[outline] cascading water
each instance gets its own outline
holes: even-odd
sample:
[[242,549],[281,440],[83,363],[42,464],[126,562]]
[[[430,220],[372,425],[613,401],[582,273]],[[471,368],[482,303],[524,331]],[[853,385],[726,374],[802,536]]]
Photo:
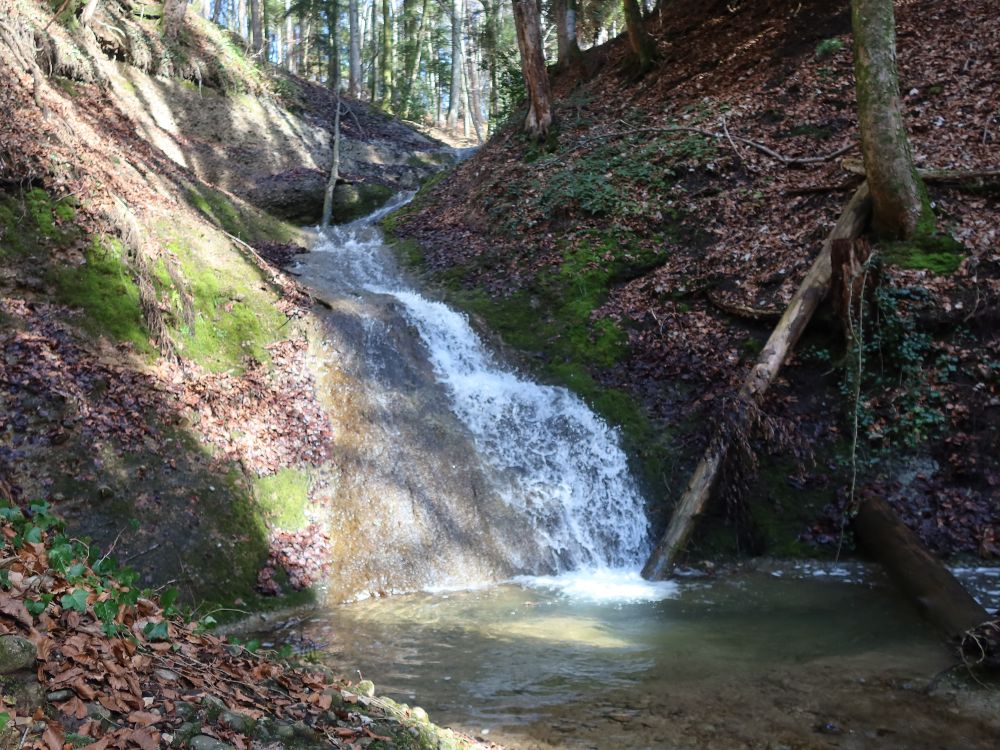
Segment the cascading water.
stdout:
[[[637,568],[646,553],[648,531],[643,502],[615,433],[568,389],[535,384],[499,362],[478,337],[465,316],[424,297],[404,284],[374,223],[408,199],[402,195],[370,217],[348,225],[327,229],[299,268],[305,281],[325,298],[336,297],[340,310],[348,302],[369,309],[361,312],[366,378],[390,384],[367,398],[381,417],[389,443],[400,444],[398,414],[423,392],[416,373],[426,366],[444,398],[439,402],[461,426],[475,450],[463,458],[470,474],[483,473],[477,489],[458,500],[467,505],[490,507],[489,492],[502,500],[502,515],[494,508],[483,511],[480,541],[491,538],[489,572],[466,561],[424,575],[418,586],[451,585],[518,573],[547,574],[584,569]],[[446,556],[457,540],[436,538],[435,555]],[[467,510],[451,505],[435,512],[464,514]],[[416,331],[420,353],[404,341]],[[406,457],[407,469],[420,474],[412,457]],[[410,360],[405,378],[398,371],[402,360]],[[396,353],[385,351],[385,342],[391,340]],[[456,533],[446,522],[440,533]],[[437,459],[425,451],[419,461]],[[467,525],[456,536],[469,535]],[[385,549],[396,542],[386,539]],[[455,450],[444,461],[455,459]]]

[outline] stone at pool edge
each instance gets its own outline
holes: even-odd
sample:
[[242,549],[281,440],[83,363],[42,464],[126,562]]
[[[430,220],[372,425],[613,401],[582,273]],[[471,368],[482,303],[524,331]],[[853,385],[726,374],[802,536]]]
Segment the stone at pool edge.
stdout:
[[236,750],[233,746],[215,738],[205,735],[196,735],[189,740],[188,747],[192,750]]
[[6,675],[28,669],[34,666],[37,654],[35,645],[25,638],[15,635],[0,636],[0,674]]

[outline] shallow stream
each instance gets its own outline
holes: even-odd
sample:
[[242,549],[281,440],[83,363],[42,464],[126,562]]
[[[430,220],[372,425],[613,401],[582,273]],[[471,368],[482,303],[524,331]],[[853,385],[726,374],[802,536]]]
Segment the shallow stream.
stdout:
[[[1000,730],[1000,707],[992,694],[955,689],[949,653],[875,571],[859,565],[771,565],[650,585],[637,576],[649,543],[644,507],[614,432],[567,390],[535,384],[496,359],[461,315],[418,294],[399,274],[371,221],[329,230],[296,271],[329,306],[327,351],[340,369],[327,380],[331,398],[347,419],[333,443],[343,474],[330,480],[333,572],[329,606],[264,636],[273,642],[296,641],[348,677],[373,679],[380,693],[428,710],[435,722],[519,748],[803,748],[807,747],[996,748]],[[992,609],[1000,604],[1000,577],[987,570],[978,574],[976,591]]]

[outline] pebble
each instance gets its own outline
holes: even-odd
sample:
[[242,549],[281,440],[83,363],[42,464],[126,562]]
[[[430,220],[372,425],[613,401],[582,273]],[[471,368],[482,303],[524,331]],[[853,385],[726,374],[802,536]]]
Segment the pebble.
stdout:
[[8,674],[33,667],[36,660],[36,649],[33,643],[25,638],[15,635],[0,636],[0,674]]
[[74,696],[74,691],[67,689],[63,689],[49,692],[45,697],[51,702],[59,702],[67,700]]
[[247,716],[232,711],[226,710],[221,713],[218,721],[223,726],[241,734],[248,734],[252,732],[253,726],[253,721]]
[[179,675],[171,670],[163,668],[156,668],[153,673],[157,678],[167,682],[175,682],[179,680]]
[[217,739],[206,735],[197,735],[190,739],[188,746],[191,750],[235,750],[232,746]]

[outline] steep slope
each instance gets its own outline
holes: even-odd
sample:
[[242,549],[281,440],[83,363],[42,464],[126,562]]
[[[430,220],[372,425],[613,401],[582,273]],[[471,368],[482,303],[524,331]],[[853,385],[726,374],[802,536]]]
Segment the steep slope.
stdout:
[[[625,37],[589,51],[576,70],[555,75],[559,136],[541,148],[524,140],[515,121],[392,224],[404,255],[441,282],[447,295],[485,318],[514,348],[530,353],[527,364],[585,395],[608,419],[623,426],[642,467],[655,510],[664,512],[683,489],[693,459],[704,448],[709,425],[756,355],[859,178],[849,21],[846,4],[760,0],[753,2],[664,2],[646,24],[657,39],[658,63],[638,82],[627,77]],[[999,527],[993,504],[1000,477],[995,450],[1000,423],[996,322],[1000,297],[996,189],[968,180],[965,185],[930,186],[942,234],[923,245],[880,246],[878,271],[872,268],[864,340],[860,398],[851,398],[858,361],[832,317],[817,322],[767,404],[767,416],[746,445],[767,459],[757,472],[749,449],[729,474],[730,501],[716,507],[717,525],[701,539],[701,552],[722,548],[810,552],[816,542],[838,545],[852,468],[860,470],[860,490],[886,492],[932,548],[996,556]],[[918,165],[937,169],[996,169],[1000,161],[997,145],[998,33],[989,2],[912,2],[899,7],[899,55],[907,115]],[[856,448],[851,439],[854,412],[861,426]]]
[[[220,30],[193,17],[179,46],[165,47],[155,22],[136,17],[128,1],[103,3],[92,32],[79,27],[71,9],[52,24],[49,6],[21,0],[4,14],[0,33],[0,496],[20,502],[49,499],[76,535],[88,535],[142,571],[144,584],[172,580],[190,600],[249,600],[276,533],[301,554],[285,562],[295,589],[314,580],[321,562],[307,544],[322,538],[321,513],[311,506],[327,461],[327,442],[336,417],[321,405],[317,377],[334,377],[337,366],[310,354],[318,339],[309,297],[265,259],[283,263],[308,240],[304,232],[243,201],[290,206],[287,216],[311,219],[329,158],[329,93],[296,79],[274,79],[254,68]],[[356,184],[342,186],[338,216],[346,218],[399,187],[412,187],[450,156],[448,150],[351,102],[343,175]]]

